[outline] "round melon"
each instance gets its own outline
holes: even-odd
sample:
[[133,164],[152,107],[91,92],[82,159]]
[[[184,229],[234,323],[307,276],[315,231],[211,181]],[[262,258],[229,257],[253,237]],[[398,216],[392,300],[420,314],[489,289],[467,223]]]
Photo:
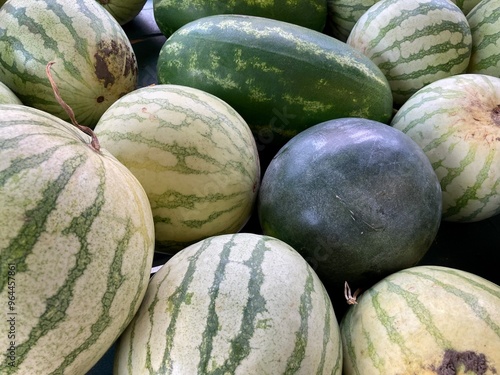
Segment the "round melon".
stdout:
[[52,88],[46,74],[46,67],[49,62],[55,62],[51,69],[53,78],[59,89],[61,98],[72,108],[79,123],[93,128],[102,114],[116,99],[136,88],[138,71],[135,53],[123,29],[108,11],[94,0],[32,0],[28,3],[23,0],[9,0],[0,10],[0,80],[8,86],[25,105],[32,106],[66,120],[70,118],[56,99]]
[[22,103],[18,97],[14,94],[10,88],[1,82],[0,83],[0,104],[22,104]]
[[472,38],[472,49],[471,56],[467,72],[471,73],[488,74],[496,77],[500,77],[500,0],[483,0],[467,15],[467,19],[471,28]]
[[317,275],[302,257],[290,246],[274,238],[257,234],[239,233],[211,237],[185,248],[170,259],[152,278],[141,308],[118,341],[113,372],[118,375],[131,374],[255,374],[340,375],[342,370],[342,353],[338,325],[330,299]]
[[113,16],[120,25],[124,25],[136,17],[140,13],[147,1],[148,0],[95,0],[100,4]]
[[436,80],[457,74],[465,73],[469,62],[472,45],[471,31],[465,15],[456,4],[448,0],[381,0],[367,10],[356,22],[346,42],[350,46],[362,52],[374,62],[386,76],[392,90],[395,106],[399,107],[417,90]]
[[352,305],[340,324],[343,347],[345,375],[364,374],[384,374],[388,375],[409,374],[436,374],[440,375],[455,374],[495,375],[500,367],[500,287],[490,281],[471,273],[447,267],[431,266],[419,266],[400,271],[389,276],[361,294],[356,305]]
[[463,74],[437,81],[420,90],[401,107],[392,120],[391,125],[409,135],[424,151],[431,162],[440,181],[443,193],[443,220],[468,222],[482,220],[500,213],[500,78],[478,74]]
[[154,251],[154,227],[151,209],[145,191],[135,177],[106,150],[90,143],[89,137],[72,125],[52,115],[27,106],[2,104],[0,108],[0,223],[0,302],[3,309],[1,344],[3,353],[0,363],[0,374],[85,374],[107,351],[129,323],[138,309],[148,284]]
[[145,87],[128,94],[115,102],[102,116],[95,129],[102,145],[131,170],[141,183],[148,194],[154,215],[157,251],[174,253],[186,246],[209,236],[240,231],[252,213],[260,179],[259,157],[254,138],[248,125],[235,110],[219,98],[195,88],[166,84]]
[[321,123],[300,133],[289,141],[277,154],[268,167],[263,178],[258,199],[258,215],[264,233],[280,239],[289,244],[306,258],[314,268],[322,281],[335,295],[342,295],[345,280],[355,289],[360,286],[364,287],[395,271],[414,265],[425,255],[438,231],[441,215],[441,191],[438,180],[428,159],[418,145],[402,132],[380,122],[358,118],[344,118]]

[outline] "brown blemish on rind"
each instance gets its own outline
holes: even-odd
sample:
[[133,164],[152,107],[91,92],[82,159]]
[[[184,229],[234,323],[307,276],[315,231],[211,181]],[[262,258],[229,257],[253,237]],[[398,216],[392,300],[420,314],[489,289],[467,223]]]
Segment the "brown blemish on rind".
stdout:
[[131,74],[135,74],[137,69],[133,54],[128,47],[116,42],[114,39],[110,41],[101,41],[98,46],[97,52],[94,54],[95,62],[95,73],[98,79],[103,81],[105,87],[116,82],[116,73],[120,74],[125,77]]
[[447,349],[444,354],[441,365],[435,370],[438,375],[456,375],[459,368],[462,367],[464,372],[468,373],[472,373],[476,375],[484,375],[489,369],[495,374],[497,373],[495,369],[490,369],[487,362],[486,356],[482,353],[478,353],[470,351],[459,352],[451,349]]
[[500,126],[500,105],[499,103],[491,112],[491,118],[495,125]]

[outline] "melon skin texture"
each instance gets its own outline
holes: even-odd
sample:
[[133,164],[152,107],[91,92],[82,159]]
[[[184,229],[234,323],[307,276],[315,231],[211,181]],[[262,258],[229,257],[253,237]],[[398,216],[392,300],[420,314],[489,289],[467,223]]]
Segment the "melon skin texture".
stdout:
[[260,181],[259,155],[251,130],[239,114],[225,102],[212,95],[197,89],[183,86],[159,84],[138,89],[115,102],[102,116],[95,129],[102,145],[133,172],[144,187],[150,201],[155,221],[157,252],[174,253],[191,244],[207,237],[219,234],[237,232],[244,226],[252,213]]
[[312,29],[321,32],[325,25],[327,14],[327,7],[326,0],[302,0],[294,1],[293,4],[286,0],[267,0],[255,1],[249,0],[231,1],[214,1],[210,2],[203,0],[153,0],[155,22],[164,35],[169,36],[175,31],[184,25],[194,20],[213,15],[222,14],[236,14],[258,16],[282,21]]
[[341,295],[345,281],[349,282],[353,288],[364,287],[395,271],[414,265],[425,255],[437,233],[441,216],[441,190],[436,176],[427,158],[418,145],[402,132],[384,124],[365,119],[347,118],[328,121],[314,126],[292,138],[277,154],[268,167],[263,177],[258,200],[258,216],[264,234],[278,238],[292,246],[311,264],[329,291]]
[[439,179],[443,193],[443,220],[465,222],[479,221],[500,213],[500,78],[478,74],[463,74],[437,81],[420,90],[401,107],[392,120],[391,125],[409,135],[424,151],[432,164]]
[[0,83],[0,104],[22,104],[22,103],[18,97],[14,94],[10,88],[1,82]]
[[472,38],[472,47],[471,56],[467,72],[470,73],[487,74],[495,77],[500,78],[500,0],[483,0],[467,15],[467,19],[471,28]]
[[367,10],[357,21],[346,42],[350,46],[362,52],[378,66],[387,78],[392,91],[395,107],[399,107],[417,90],[436,80],[465,72],[469,63],[472,46],[472,40],[470,27],[464,14],[457,5],[448,0],[381,0]]
[[170,259],[152,278],[140,309],[118,342],[113,372],[118,375],[147,373],[152,374],[290,374],[305,375],[316,374],[341,375],[342,355],[338,324],[328,294],[312,269],[297,252],[288,245],[271,237],[248,233],[238,233],[211,237],[185,248]]
[[490,281],[471,273],[447,267],[431,266],[420,266],[403,270],[389,276],[361,294],[356,305],[352,305],[340,322],[344,357],[344,375],[363,374],[472,374],[491,375],[496,374],[500,365],[500,287]]
[[55,98],[53,90],[46,74],[46,67],[49,62],[55,62],[52,68],[52,75],[62,98],[73,110],[77,120],[80,124],[93,128],[102,114],[115,100],[136,88],[138,71],[137,62],[133,49],[123,29],[109,12],[94,0],[32,0],[28,3],[22,0],[9,0],[0,10],[0,80],[14,92],[24,104],[45,111],[65,120],[70,118]]
[[124,25],[132,20],[140,13],[147,1],[148,0],[95,0],[100,4],[113,16],[120,25]]
[[154,253],[154,225],[150,206],[143,188],[134,176],[102,147],[99,153],[89,146],[89,137],[70,124],[42,111],[26,106],[0,104],[0,209],[0,302],[9,315],[2,319],[0,345],[8,355],[1,356],[0,374],[86,374],[111,346],[128,324],[138,309],[147,287]]

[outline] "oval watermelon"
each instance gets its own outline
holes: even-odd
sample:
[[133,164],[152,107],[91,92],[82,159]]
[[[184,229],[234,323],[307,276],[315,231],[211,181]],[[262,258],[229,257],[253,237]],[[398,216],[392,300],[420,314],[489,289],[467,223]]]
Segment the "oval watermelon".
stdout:
[[400,109],[393,118],[391,125],[409,135],[424,151],[431,163],[439,179],[443,193],[443,220],[468,222],[482,220],[500,213],[500,78],[479,74],[462,74],[433,82],[413,95]]
[[266,170],[262,182],[258,200],[258,215],[264,233],[282,240],[292,246],[310,262],[327,288],[337,295],[341,295],[346,280],[353,286],[366,286],[393,272],[416,264],[425,254],[437,233],[441,217],[441,191],[438,180],[428,159],[418,145],[402,132],[384,124],[366,119],[347,118],[333,120],[313,126],[294,137],[279,151]]
[[471,31],[465,15],[455,4],[448,0],[381,0],[371,7],[358,19],[349,36],[346,43],[369,57],[383,72],[388,80],[393,94],[395,106],[399,107],[417,90],[436,80],[457,74],[465,73],[469,62],[472,45]]
[[157,251],[174,253],[188,245],[212,235],[237,232],[244,226],[252,212],[260,181],[259,157],[254,138],[247,124],[235,110],[215,96],[191,87],[159,84],[138,89],[120,98],[103,114],[95,128],[101,144],[133,172],[146,190],[154,214]]
[[500,287],[490,281],[471,273],[447,267],[429,266],[420,266],[403,270],[387,277],[369,289],[363,292],[356,305],[351,306],[341,322],[341,330],[344,358],[344,375],[365,374],[470,374],[495,375],[500,367]]
[[45,74],[45,69],[48,63],[54,61],[53,76],[63,99],[73,110],[79,123],[93,128],[102,114],[117,98],[135,89],[137,81],[137,62],[133,49],[123,29],[111,15],[95,0],[31,0],[29,4],[22,0],[9,0],[0,10],[0,80],[14,92],[24,104],[40,109],[68,121],[67,114],[56,100],[51,86]]
[[141,308],[118,342],[115,359],[115,373],[132,375],[145,373],[168,374],[254,374],[341,375],[342,357],[339,328],[331,302],[322,284],[312,269],[296,251],[282,241],[258,234],[240,233],[211,237],[187,247],[170,259],[152,278]]
[[0,303],[5,308],[1,326],[0,345],[7,354],[0,359],[0,374],[85,374],[108,349],[122,332],[135,314],[146,291],[154,253],[154,225],[150,206],[143,188],[134,176],[105,149],[97,151],[89,146],[90,138],[71,125],[48,113],[26,106],[0,104],[0,224]]

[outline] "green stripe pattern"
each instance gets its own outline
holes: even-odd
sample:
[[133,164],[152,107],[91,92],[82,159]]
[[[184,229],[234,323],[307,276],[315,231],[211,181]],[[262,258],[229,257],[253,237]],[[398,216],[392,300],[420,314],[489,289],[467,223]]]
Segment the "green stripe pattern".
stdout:
[[3,355],[0,362],[0,374],[85,374],[108,349],[130,321],[137,310],[146,290],[154,251],[154,228],[151,210],[145,192],[135,177],[121,164],[105,150],[98,153],[89,147],[89,137],[54,116],[36,109],[20,105],[0,105],[0,205],[2,209],[0,213],[0,301],[6,309],[1,329],[7,333],[10,329],[7,318],[15,318],[14,336],[0,335],[0,346],[6,350],[15,341],[15,352],[12,359]]
[[340,40],[345,42],[355,24],[362,15],[373,5],[380,0],[327,0],[328,16],[328,20],[332,29],[333,36]]
[[406,374],[434,372],[442,365],[446,352],[454,351],[458,354],[469,351],[478,357],[485,355],[487,368],[482,368],[480,374],[495,374],[500,364],[500,287],[486,279],[470,273],[450,268],[437,266],[418,266],[398,272],[384,279],[363,293],[358,299],[358,304],[351,307],[343,318],[340,324],[344,355],[344,375],[383,374]]
[[115,373],[120,374],[266,374],[341,375],[342,355],[338,324],[328,295],[314,271],[297,252],[283,242],[273,238],[256,234],[240,233],[214,236],[187,247],[170,259],[152,278],[141,308],[118,342],[115,359]]
[[468,73],[473,73],[488,74],[500,78],[500,0],[484,0],[479,3],[467,16],[472,35],[472,51],[468,69]]
[[57,102],[45,71],[48,62],[56,61],[52,68],[52,73],[62,97],[73,110],[79,123],[93,127],[105,109],[121,96],[135,89],[137,80],[137,61],[131,45],[124,31],[115,19],[96,0],[56,0],[52,1],[34,0],[27,3],[22,0],[11,0],[0,11],[0,80],[14,92],[24,104],[43,110],[63,119],[68,119],[67,114]]
[[153,210],[158,251],[174,253],[186,246],[209,236],[239,231],[250,217],[260,181],[260,169],[258,152],[254,138],[249,127],[236,111],[220,99],[200,90],[182,86],[161,84],[138,89],[119,99],[103,115],[94,129],[102,145],[132,171],[141,183],[148,195]]
[[393,94],[395,106],[399,107],[415,92],[426,85],[439,79],[465,72],[469,62],[472,45],[471,31],[465,15],[456,5],[447,0],[383,0],[378,2],[362,15],[350,33],[347,44],[361,51],[373,61],[385,75],[389,82]]
[[387,123],[392,115],[392,96],[388,82],[378,67],[368,58],[346,44],[320,32],[276,20],[252,16],[234,15],[215,15],[193,21],[177,30],[164,44],[159,55],[157,72],[159,83],[184,85],[197,88],[215,95],[228,103],[244,118],[256,135],[263,139],[266,134],[270,139],[282,137],[288,138],[309,127],[333,118],[346,117],[363,117]]
[[392,120],[391,125],[409,135],[424,151],[431,162],[440,182],[443,193],[443,220],[470,222],[482,220],[500,213],[500,151],[498,147],[500,136],[500,118],[498,111],[500,100],[500,78],[479,74],[462,74],[437,81],[421,89],[401,107]]

